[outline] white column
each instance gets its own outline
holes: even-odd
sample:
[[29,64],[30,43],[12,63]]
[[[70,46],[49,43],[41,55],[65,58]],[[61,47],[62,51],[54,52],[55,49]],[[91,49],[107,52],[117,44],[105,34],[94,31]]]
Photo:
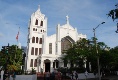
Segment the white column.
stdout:
[[57,47],[57,54],[61,54],[61,46],[60,48],[61,44],[60,33],[60,24],[58,24],[57,27],[57,33],[56,37]]
[[51,61],[50,64],[50,72],[53,72],[53,61]]
[[41,62],[39,61],[41,61],[38,57],[37,62],[37,71],[40,72],[41,72],[40,68],[41,69],[40,65],[41,67]]
[[39,58],[37,58],[37,72],[39,72]]
[[58,49],[57,48],[58,51],[58,55],[61,55],[61,41],[59,41],[58,43],[58,47],[57,45]]
[[45,51],[46,47],[46,31],[42,37],[43,41],[42,48],[42,54],[45,54],[46,49]]
[[41,61],[40,68],[40,72],[44,72],[44,61]]
[[57,25],[57,31],[56,29],[57,35],[56,37],[57,39],[56,38],[57,42],[60,41],[60,24]]
[[41,65],[39,65],[38,70],[39,68],[39,72],[41,72]]

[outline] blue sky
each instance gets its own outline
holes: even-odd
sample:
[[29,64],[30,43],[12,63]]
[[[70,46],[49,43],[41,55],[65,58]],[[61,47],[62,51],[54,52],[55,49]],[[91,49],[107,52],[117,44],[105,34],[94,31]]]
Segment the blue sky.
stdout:
[[114,47],[118,45],[118,33],[115,33],[116,29],[116,20],[114,23],[110,17],[108,19],[106,14],[112,9],[116,9],[115,4],[117,4],[118,2],[118,0],[0,0],[0,49],[2,46],[6,46],[9,42],[10,45],[15,44],[17,44],[16,37],[19,27],[20,27],[19,41],[23,47],[27,45],[28,20],[29,21],[31,14],[37,10],[38,9],[38,5],[40,5],[40,9],[43,14],[48,18],[48,35],[51,35],[55,33],[56,29],[56,27],[58,23],[62,25],[66,23],[66,15],[70,16],[69,17],[69,21],[71,25],[72,26],[77,28],[78,32],[79,33],[86,34],[88,39],[92,39],[90,38],[93,37],[93,28],[94,28],[99,24],[104,21],[105,21],[105,24],[100,25],[99,28],[96,29],[96,36],[100,42],[104,42],[110,47]]

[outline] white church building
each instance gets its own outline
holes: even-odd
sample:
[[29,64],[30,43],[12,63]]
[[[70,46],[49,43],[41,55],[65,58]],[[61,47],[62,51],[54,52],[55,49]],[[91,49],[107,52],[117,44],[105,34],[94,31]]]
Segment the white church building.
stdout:
[[70,46],[69,45],[76,42],[77,41],[81,38],[86,38],[86,35],[80,34],[78,32],[76,28],[72,27],[69,23],[69,18],[70,17],[66,16],[66,23],[63,25],[57,24],[56,31],[56,33],[50,36],[47,36],[47,18],[44,14],[42,14],[39,7],[37,11],[32,14],[29,22],[28,29],[28,34],[27,45],[27,49],[25,69],[28,71],[32,70],[32,68],[36,70],[38,72],[44,72],[48,71],[52,72],[54,68],[55,69],[58,69],[60,67],[71,67],[71,65],[69,64],[64,64],[63,60],[61,60],[62,55],[63,56],[62,52],[63,50],[67,50]]

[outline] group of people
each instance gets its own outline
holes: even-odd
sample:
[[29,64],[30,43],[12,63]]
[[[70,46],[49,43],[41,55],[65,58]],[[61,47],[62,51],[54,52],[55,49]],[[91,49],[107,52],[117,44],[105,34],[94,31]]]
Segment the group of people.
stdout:
[[[79,78],[78,73],[76,71],[72,71],[71,75],[71,79],[74,80],[78,80]],[[87,80],[87,78],[88,74],[87,69],[84,74]]]
[[74,80],[74,76],[76,80],[78,80],[78,73],[73,71],[72,71],[71,75],[71,79]]
[[56,72],[56,71],[51,72],[51,73],[48,71],[44,73],[44,76],[45,80],[61,80],[61,72],[59,71]]
[[14,80],[15,80],[16,76],[15,70],[14,70],[10,73],[7,69],[5,70],[4,69],[0,70],[1,75],[0,73],[0,80],[10,80],[10,75],[13,79]]

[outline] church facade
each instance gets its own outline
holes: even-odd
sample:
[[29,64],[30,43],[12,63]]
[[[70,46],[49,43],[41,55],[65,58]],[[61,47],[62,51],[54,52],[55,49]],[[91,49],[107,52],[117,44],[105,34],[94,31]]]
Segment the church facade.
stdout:
[[63,56],[62,52],[63,50],[67,50],[70,46],[69,45],[73,43],[74,43],[81,38],[86,38],[86,35],[80,34],[78,34],[77,29],[72,27],[69,23],[69,18],[70,17],[66,16],[66,23],[63,25],[57,24],[56,31],[56,33],[50,36],[47,36],[47,17],[43,14],[41,12],[39,7],[37,11],[32,14],[29,22],[28,31],[27,48],[26,60],[25,65],[25,70],[29,71],[33,69],[32,68],[36,70],[38,72],[44,72],[48,71],[52,72],[54,68],[55,69],[56,69],[60,67],[71,67],[70,64],[64,64],[63,60],[61,60],[62,55]]

